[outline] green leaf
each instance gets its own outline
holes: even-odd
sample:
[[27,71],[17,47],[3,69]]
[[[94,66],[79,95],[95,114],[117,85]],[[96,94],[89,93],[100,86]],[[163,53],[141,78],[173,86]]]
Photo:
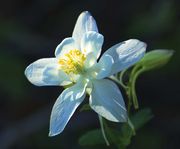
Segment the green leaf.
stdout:
[[165,65],[169,61],[172,56],[174,52],[173,50],[159,49],[155,50],[154,50],[147,53],[145,55],[141,60],[139,63],[137,63],[135,67],[137,67],[142,66],[144,70],[145,71],[161,67]]
[[146,109],[143,109],[139,111],[135,114],[132,116],[131,115],[131,120],[136,130],[137,130],[143,126],[149,121],[153,118],[153,115],[150,109],[148,108],[144,108]]
[[[153,117],[150,109],[144,109],[137,112],[137,113],[131,116],[130,117],[133,127],[134,125],[135,130],[137,130],[143,126]],[[131,143],[131,139],[134,135],[134,134],[133,130],[134,131],[131,126],[127,123],[124,123],[121,128],[121,132],[119,136],[119,138],[121,146],[127,146]]]
[[102,133],[100,129],[95,129],[97,130],[93,130],[88,132],[81,136],[79,140],[79,144],[83,146],[91,146],[96,145],[105,144],[105,142],[103,138]]
[[124,123],[122,126],[120,135],[119,136],[119,140],[120,138],[121,145],[126,147],[127,146],[131,143],[131,139],[133,136],[133,131],[129,125],[128,123]]
[[[119,144],[119,136],[118,138],[120,131],[114,129],[109,127],[106,122],[104,122],[105,129],[107,134],[107,137],[110,142],[111,145],[112,143],[116,145]],[[105,121],[107,120],[103,120]]]

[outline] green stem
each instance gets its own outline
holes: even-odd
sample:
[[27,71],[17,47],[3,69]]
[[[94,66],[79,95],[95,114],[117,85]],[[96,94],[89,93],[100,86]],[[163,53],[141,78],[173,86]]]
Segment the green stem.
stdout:
[[127,122],[131,129],[132,129],[133,135],[136,135],[136,132],[133,124],[129,118],[128,117],[128,121]]
[[130,115],[130,111],[132,104],[131,96],[130,89],[129,87],[128,90],[126,92],[128,98],[128,102],[127,107],[128,117]]
[[134,76],[135,74],[138,70],[139,68],[139,70],[143,67],[136,65],[135,64],[134,68],[133,68],[131,73],[130,76]]
[[105,141],[107,146],[111,145],[110,144],[106,136],[104,127],[103,122],[103,118],[99,115],[98,114],[99,118],[100,124],[103,137]]
[[120,73],[119,80],[121,83],[122,85],[123,83],[123,87],[124,85],[126,89],[127,87],[123,82],[123,77],[125,73],[127,70],[126,68],[125,70],[124,70]]
[[142,68],[139,69],[137,66],[136,68],[134,68],[132,72],[131,72],[129,84],[129,92],[130,96],[129,94],[130,99],[132,99],[135,110],[136,109],[140,108],[139,107],[138,101],[135,89],[135,86],[137,78],[139,75],[141,73],[145,70]]
[[114,76],[112,76],[108,77],[120,85],[126,90],[128,87],[125,85],[124,84],[121,80],[119,80]]

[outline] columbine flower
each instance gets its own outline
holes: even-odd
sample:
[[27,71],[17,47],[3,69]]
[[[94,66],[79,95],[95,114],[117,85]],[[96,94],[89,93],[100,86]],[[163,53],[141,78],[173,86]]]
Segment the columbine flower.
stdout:
[[77,21],[73,32],[72,37],[66,38],[58,45],[55,51],[55,58],[46,58],[40,59],[29,65],[25,70],[25,74],[29,81],[35,85],[40,86],[68,86],[57,99],[52,110],[50,122],[50,131],[49,135],[52,136],[56,135],[62,132],[71,117],[77,108],[83,101],[87,92],[90,96],[89,101],[90,107],[101,116],[113,122],[125,122],[127,119],[127,114],[122,95],[115,83],[105,78],[131,66],[143,57],[146,48],[146,44],[136,39],[131,39],[115,45],[107,50],[97,62],[100,55],[103,42],[103,35],[99,34],[95,21],[91,15],[87,12],[83,12],[79,17]]

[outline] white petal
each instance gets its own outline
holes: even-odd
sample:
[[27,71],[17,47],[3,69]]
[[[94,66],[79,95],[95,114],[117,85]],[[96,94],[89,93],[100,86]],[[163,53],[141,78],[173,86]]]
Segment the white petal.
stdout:
[[109,80],[105,79],[103,80],[97,80],[93,82],[93,86],[90,98],[90,105],[92,109],[98,113],[98,114],[111,121],[118,122],[123,122],[127,121],[127,114],[123,98],[116,84]]
[[66,85],[70,83],[71,83],[68,76],[63,72],[58,69],[57,63],[57,59],[55,58],[44,58],[36,61],[28,66],[25,71],[25,74],[28,80],[33,84],[39,86],[43,86],[60,85]]
[[97,27],[96,22],[89,12],[87,11],[83,12],[79,15],[79,16],[77,20],[76,24],[74,28],[72,36],[75,40],[76,42],[80,44],[81,39],[84,33],[86,33],[88,31],[93,31],[98,32],[98,31]]
[[112,75],[118,72],[131,66],[141,59],[144,55],[146,49],[146,45],[145,43],[135,39],[132,39],[125,41],[121,43],[115,45],[106,51],[102,56],[99,62],[100,64],[105,62],[107,58],[105,57],[109,56],[112,57],[113,61],[114,61],[112,65],[111,72],[106,76],[105,77]]
[[49,136],[54,136],[62,132],[64,129],[66,125],[70,119],[77,108],[83,100],[85,97],[85,92],[86,84],[82,84],[80,81],[79,83],[63,91],[61,95],[59,96],[54,105],[52,110],[50,122],[50,129]]
[[69,38],[65,38],[57,47],[55,51],[55,56],[59,58],[60,57],[66,53],[67,53],[71,50],[78,49],[81,47],[76,44],[74,39],[70,37]]
[[84,65],[86,69],[88,69],[92,67],[96,62],[97,60],[94,55],[95,54],[91,53],[86,56],[85,64]]
[[81,51],[85,53],[87,55],[91,53],[93,53],[96,59],[97,58],[98,58],[101,52],[101,50],[104,39],[103,35],[102,35],[98,33],[93,31],[88,31],[90,32],[86,32],[83,36],[81,42]]
[[113,64],[114,64],[114,62],[113,58],[109,55],[105,55],[103,58],[103,61],[99,61],[101,62],[97,63],[98,69],[96,78],[99,79],[105,78],[107,76],[111,73],[111,69]]

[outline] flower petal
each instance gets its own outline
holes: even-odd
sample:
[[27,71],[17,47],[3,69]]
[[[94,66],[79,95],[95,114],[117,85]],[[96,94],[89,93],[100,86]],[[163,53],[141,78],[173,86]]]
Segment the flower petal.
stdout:
[[86,58],[84,65],[86,69],[89,69],[90,68],[97,63],[97,59],[95,57],[93,53],[91,53],[87,55]]
[[65,38],[57,47],[55,51],[55,56],[59,58],[60,57],[66,53],[67,53],[71,50],[78,49],[81,47],[79,46],[75,43],[75,40],[71,37],[68,38]]
[[93,86],[90,98],[90,105],[92,109],[98,113],[98,114],[111,121],[118,122],[123,122],[127,121],[127,114],[123,98],[116,84],[109,80],[105,79],[103,80],[97,80],[93,82]]
[[100,79],[104,78],[110,74],[111,73],[111,69],[114,62],[113,58],[109,55],[105,55],[103,58],[103,61],[99,61],[101,62],[97,63],[98,69],[96,79]]
[[98,31],[97,27],[96,22],[89,12],[87,11],[83,12],[79,15],[79,16],[77,20],[76,24],[74,28],[72,36],[76,42],[80,44],[81,39],[84,33],[86,33],[88,31],[93,31],[98,32]]
[[57,63],[57,59],[55,58],[44,58],[36,61],[28,66],[25,71],[25,74],[28,80],[33,84],[38,86],[42,86],[59,85],[66,85],[70,83],[72,83],[71,82],[68,76],[63,72],[58,69]]
[[144,55],[146,49],[146,45],[145,43],[140,41],[136,39],[132,39],[125,41],[121,43],[115,45],[106,51],[102,56],[99,62],[100,64],[105,63],[106,59],[107,56],[111,56],[114,62],[113,62],[112,66],[111,71],[107,76],[102,76],[105,77],[106,77],[114,74],[118,72],[131,66],[141,59]]
[[81,51],[85,53],[87,55],[91,53],[93,53],[96,59],[98,58],[101,52],[101,50],[104,39],[103,35],[100,34],[96,32],[92,31],[89,31],[85,33],[82,38],[81,43]]
[[85,98],[85,94],[86,84],[81,83],[83,82],[78,82],[78,83],[71,87],[66,89],[62,93],[58,98],[55,103],[52,110],[50,122],[50,129],[49,136],[53,136],[57,135],[63,131],[66,125],[70,119],[77,108],[83,100]]

